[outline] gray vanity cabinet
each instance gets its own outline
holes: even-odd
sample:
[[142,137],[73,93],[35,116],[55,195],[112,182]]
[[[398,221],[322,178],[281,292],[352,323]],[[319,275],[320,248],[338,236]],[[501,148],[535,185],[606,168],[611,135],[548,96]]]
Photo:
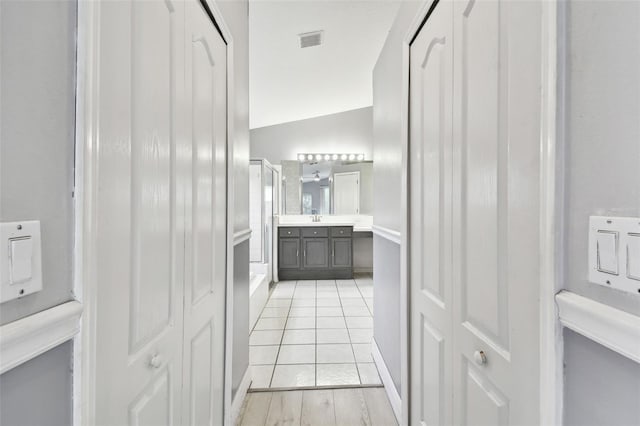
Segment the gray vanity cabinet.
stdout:
[[300,241],[297,237],[293,238],[282,238],[282,236],[279,240],[279,269],[292,269],[296,270],[300,268],[300,258],[299,254],[300,250]]
[[348,279],[353,277],[353,260],[352,227],[280,227],[279,232],[279,280],[316,279]]
[[331,242],[332,262],[332,267],[339,268],[352,267],[352,255],[353,247],[351,238],[332,238]]
[[303,252],[303,269],[316,269],[318,268],[323,269],[329,267],[328,249],[329,245],[329,238],[302,238]]

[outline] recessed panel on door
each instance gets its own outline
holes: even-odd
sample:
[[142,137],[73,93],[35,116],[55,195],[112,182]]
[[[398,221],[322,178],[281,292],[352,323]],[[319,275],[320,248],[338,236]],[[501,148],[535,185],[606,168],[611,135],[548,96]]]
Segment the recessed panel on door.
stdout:
[[191,384],[189,389],[190,397],[190,405],[187,409],[189,413],[189,425],[210,425],[213,421],[213,402],[212,398],[213,390],[213,355],[212,351],[213,343],[213,328],[211,323],[207,323],[195,336],[191,342],[191,368],[189,372]]
[[164,369],[138,396],[131,405],[129,411],[129,426],[144,426],[167,425],[172,424],[172,411],[174,410],[173,403],[171,396],[171,376],[168,369]]
[[489,379],[484,373],[464,359],[462,368],[463,374],[463,382],[461,385],[462,393],[460,396],[464,408],[462,412],[463,416],[463,425],[467,426],[505,426],[509,425],[509,403],[506,397]]
[[172,108],[174,101],[174,77],[172,72],[175,52],[172,46],[174,26],[171,3],[132,2],[131,13],[131,120],[131,262],[130,346],[133,352],[158,335],[170,322],[174,301],[172,295],[176,257],[172,248],[175,236],[175,221],[174,212],[176,183],[173,166],[175,161],[175,142],[172,130],[175,124]]

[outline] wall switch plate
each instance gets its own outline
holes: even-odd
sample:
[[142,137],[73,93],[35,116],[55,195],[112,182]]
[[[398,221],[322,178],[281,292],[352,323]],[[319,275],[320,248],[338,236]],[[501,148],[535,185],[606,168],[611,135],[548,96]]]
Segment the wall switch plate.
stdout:
[[39,221],[26,221],[20,222],[0,223],[0,303],[2,303],[40,291],[42,286],[41,238]]
[[593,283],[640,295],[640,218],[618,217],[591,216],[589,222],[589,281]]

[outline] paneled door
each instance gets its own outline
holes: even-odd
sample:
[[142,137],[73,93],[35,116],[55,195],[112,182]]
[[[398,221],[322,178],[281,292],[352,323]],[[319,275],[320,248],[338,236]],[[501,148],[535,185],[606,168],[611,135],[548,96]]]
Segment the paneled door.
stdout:
[[224,291],[226,222],[226,80],[225,47],[198,1],[123,1],[96,3],[100,39],[96,48],[96,130],[95,175],[91,181],[96,214],[90,262],[96,280],[95,333],[95,424],[100,425],[141,425],[220,424],[222,405]]
[[183,425],[220,425],[223,421],[224,342],[226,259],[226,217],[227,103],[226,80],[227,76],[226,45],[199,1],[186,1],[185,78],[188,104],[187,129],[189,150],[184,152],[187,181],[186,205],[192,207],[187,210],[185,270],[184,312]]
[[415,423],[467,425],[535,425],[539,423],[538,242],[539,231],[540,57],[540,2],[497,0],[440,1],[411,46],[410,107],[411,208],[412,374],[413,403],[411,416]]
[[411,423],[418,425],[450,425],[452,421],[452,322],[453,316],[451,270],[451,217],[452,130],[453,54],[452,1],[441,1],[434,10],[427,23],[411,45],[410,56],[411,89],[410,98],[410,201],[411,301],[411,408]]
[[540,50],[541,1],[467,0],[454,2],[454,93],[453,272],[454,324],[454,383],[457,393],[454,409],[454,423],[462,425],[537,425],[539,416],[539,198],[541,81]]
[[341,215],[352,215],[359,214],[360,200],[360,188],[359,184],[360,176],[360,171],[354,172],[334,173],[333,177],[334,207],[334,214]]

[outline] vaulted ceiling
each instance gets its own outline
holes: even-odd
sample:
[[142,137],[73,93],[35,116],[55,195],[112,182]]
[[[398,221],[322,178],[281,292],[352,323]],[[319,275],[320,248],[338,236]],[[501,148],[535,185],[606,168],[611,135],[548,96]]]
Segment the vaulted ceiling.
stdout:
[[[250,51],[250,127],[255,128],[326,115],[372,105],[372,71],[397,11],[399,5],[398,1],[380,0],[361,1],[357,0],[295,0],[281,1],[251,0],[249,13]],[[300,48],[298,34],[310,32],[323,29],[323,43],[319,46]]]

